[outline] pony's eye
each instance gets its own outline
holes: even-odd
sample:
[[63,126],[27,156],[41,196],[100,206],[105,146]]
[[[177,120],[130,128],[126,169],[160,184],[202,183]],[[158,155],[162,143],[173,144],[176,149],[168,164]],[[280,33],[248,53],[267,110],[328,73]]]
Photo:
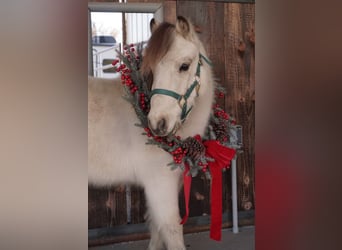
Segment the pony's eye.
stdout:
[[189,68],[189,64],[184,63],[180,66],[179,70],[180,72],[185,71],[187,71]]

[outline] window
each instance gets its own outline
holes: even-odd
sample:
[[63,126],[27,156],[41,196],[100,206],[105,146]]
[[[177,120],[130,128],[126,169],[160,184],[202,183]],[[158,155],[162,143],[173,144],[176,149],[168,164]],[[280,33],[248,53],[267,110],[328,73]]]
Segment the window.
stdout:
[[88,5],[88,16],[89,20],[88,25],[88,74],[97,77],[102,77],[109,78],[114,77],[116,73],[111,67],[111,63],[117,56],[117,51],[122,51],[125,44],[137,43],[147,41],[150,36],[149,22],[154,17],[159,21],[163,20],[162,15],[162,4],[156,4],[138,3],[134,4],[124,3],[104,3],[90,2]]

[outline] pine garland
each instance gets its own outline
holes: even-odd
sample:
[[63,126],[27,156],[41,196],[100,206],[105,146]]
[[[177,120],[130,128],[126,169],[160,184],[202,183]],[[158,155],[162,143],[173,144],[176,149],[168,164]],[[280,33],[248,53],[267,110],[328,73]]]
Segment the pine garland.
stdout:
[[[158,136],[154,136],[148,126],[147,116],[150,108],[149,100],[150,94],[147,81],[141,74],[139,70],[142,62],[142,56],[143,42],[135,46],[133,44],[124,47],[124,54],[118,52],[120,60],[116,59],[112,64],[117,72],[121,72],[121,78],[125,91],[124,98],[131,103],[141,123],[135,125],[140,127],[144,130],[143,134],[147,136],[147,140],[146,144],[155,145],[170,153],[173,157],[173,161],[168,164],[172,170],[179,168],[185,171],[185,162],[190,168],[190,173],[194,178],[201,170],[205,173],[207,178],[211,178],[208,169],[208,162],[213,161],[213,159],[205,155],[205,147],[202,142],[208,140],[216,140],[226,147],[234,148],[229,139],[230,137],[229,133],[231,128],[236,124],[235,120],[224,111],[218,104],[214,104],[209,123],[204,135],[200,141],[199,137],[190,137],[183,139],[177,136],[171,134],[163,137]],[[216,86],[216,94],[217,98],[224,98],[224,91],[220,86]]]

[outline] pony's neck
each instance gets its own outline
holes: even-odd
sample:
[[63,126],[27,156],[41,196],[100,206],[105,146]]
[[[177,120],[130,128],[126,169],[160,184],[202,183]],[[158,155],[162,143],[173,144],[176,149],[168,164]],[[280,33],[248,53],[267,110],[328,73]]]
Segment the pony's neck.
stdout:
[[[199,92],[199,96],[196,97],[194,106],[191,112],[181,127],[176,134],[184,138],[198,134],[203,136],[209,120],[212,107],[214,99],[214,91],[215,85],[210,66],[206,62],[202,62],[204,63],[201,69],[201,73],[200,77],[201,83],[201,88]],[[203,54],[201,50],[201,53],[206,56],[203,49]]]

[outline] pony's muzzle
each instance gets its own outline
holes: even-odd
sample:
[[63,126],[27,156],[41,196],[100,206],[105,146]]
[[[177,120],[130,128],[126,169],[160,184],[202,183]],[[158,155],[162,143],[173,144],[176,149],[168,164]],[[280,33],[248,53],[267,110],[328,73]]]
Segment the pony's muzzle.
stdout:
[[167,122],[165,118],[162,118],[157,121],[155,126],[154,127],[152,123],[149,118],[148,121],[148,123],[151,130],[154,135],[161,136],[165,136],[167,133]]

